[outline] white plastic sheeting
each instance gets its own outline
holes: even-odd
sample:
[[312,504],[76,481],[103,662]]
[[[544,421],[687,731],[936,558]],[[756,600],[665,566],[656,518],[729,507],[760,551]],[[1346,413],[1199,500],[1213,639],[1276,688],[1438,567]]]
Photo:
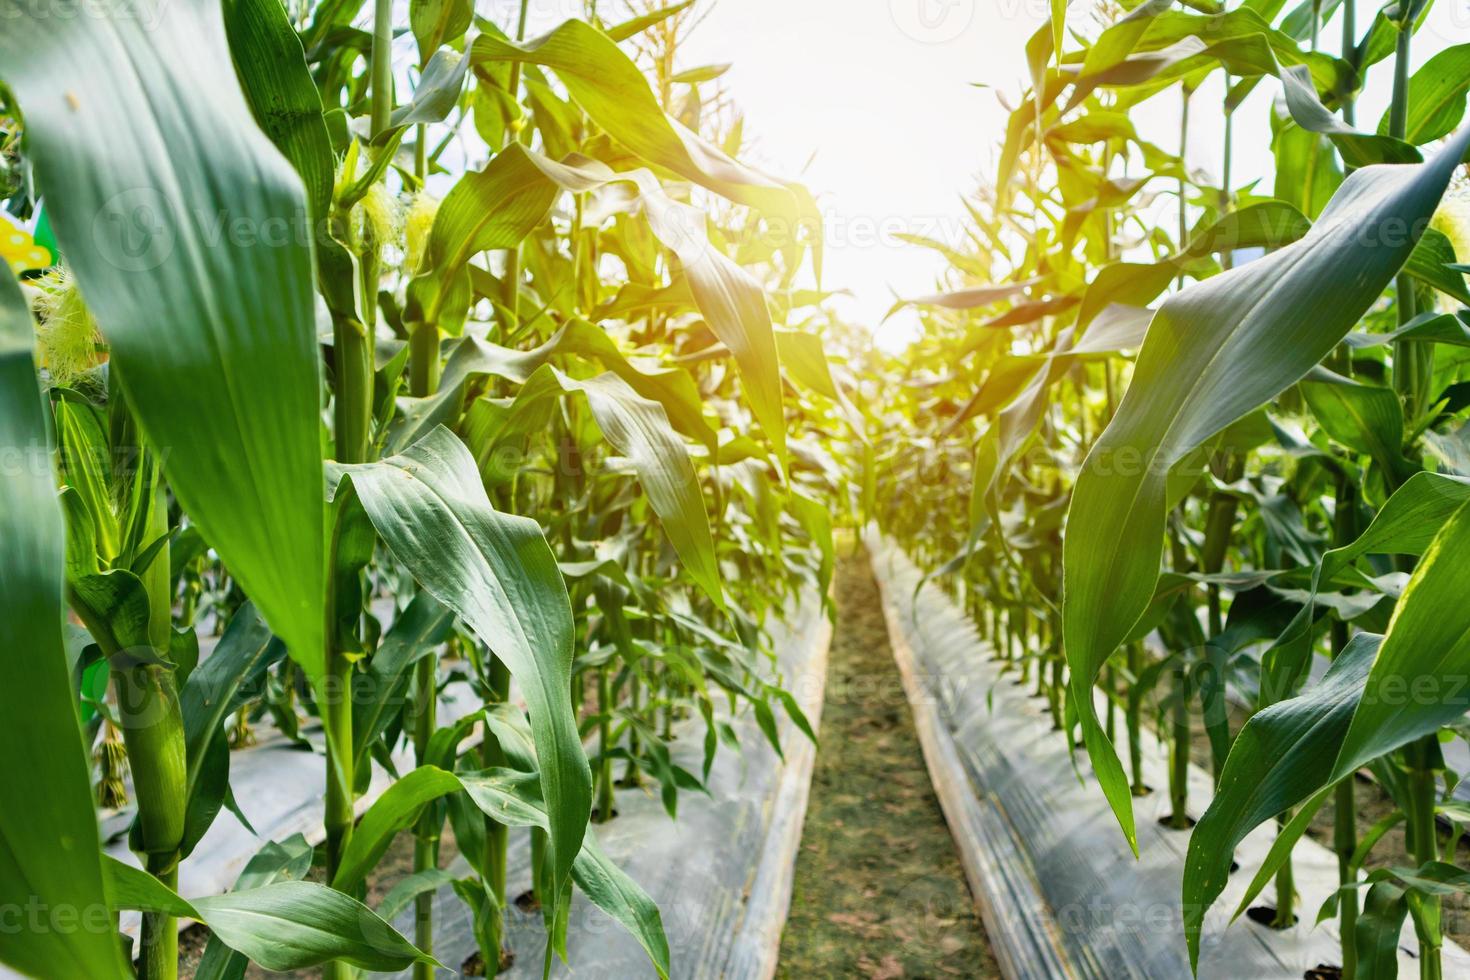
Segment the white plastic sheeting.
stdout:
[[[592,827],[607,854],[658,903],[670,946],[673,977],[763,980],[772,976],[790,900],[794,867],[815,757],[814,747],[778,708],[778,726],[785,762],[776,756],[749,710],[733,719],[717,710],[736,729],[742,749],[721,747],[707,783],[709,794],[681,791],[676,821],[666,815],[655,785],[617,790],[615,820]],[[568,930],[569,965],[556,961],[551,976],[624,980],[656,976],[644,951],[623,928],[579,894],[574,898]],[[773,623],[770,631],[784,681],[815,728],[820,721],[831,627],[817,594],[809,589],[793,603],[790,623]],[[448,887],[435,892],[435,957],[447,967],[438,976],[459,977],[459,967],[477,948],[468,909]],[[506,934],[517,959],[505,976],[515,980],[540,978],[545,944],[541,914],[509,908]],[[674,725],[673,762],[696,774],[702,768],[704,721],[696,717]],[[513,830],[508,857],[508,893],[515,896],[530,887],[528,832]],[[412,935],[413,915],[409,909],[394,924],[406,935]],[[459,876],[470,872],[461,857],[448,869]]]
[[[1188,835],[1159,826],[1168,806],[1167,750],[1148,732],[1144,732],[1145,779],[1157,791],[1135,802],[1141,858],[1134,860],[1081,751],[1072,758],[1045,705],[1005,675],[965,614],[932,583],[917,589],[921,573],[898,547],[874,533],[868,541],[895,652],[916,718],[927,763],[1000,963],[1009,978],[1157,979],[1190,977],[1178,898]],[[1226,928],[1230,915],[1271,845],[1275,831],[1269,822],[1250,835],[1235,853],[1240,868],[1206,919],[1199,969],[1200,980],[1298,980],[1313,966],[1340,962],[1336,921],[1311,928],[1317,909],[1338,884],[1335,855],[1306,838],[1293,851],[1300,925],[1278,932],[1243,918]],[[1212,781],[1202,769],[1190,766],[1189,811],[1198,817],[1212,796]],[[1445,976],[1470,976],[1470,956],[1448,941],[1444,949]],[[1412,925],[1407,923],[1400,948],[1400,976],[1418,976]],[[1275,903],[1270,885],[1257,901]]]

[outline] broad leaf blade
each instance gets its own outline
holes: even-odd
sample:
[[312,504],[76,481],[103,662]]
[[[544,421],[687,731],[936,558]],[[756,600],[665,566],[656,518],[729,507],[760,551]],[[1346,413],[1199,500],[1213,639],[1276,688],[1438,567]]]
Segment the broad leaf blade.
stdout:
[[1166,300],[1151,324],[1129,388],[1112,422],[1090,451],[1073,491],[1064,548],[1063,630],[1072,687],[1092,763],[1130,844],[1134,842],[1131,796],[1117,754],[1096,720],[1090,690],[1101,666],[1125,638],[1152,598],[1162,556],[1169,470],[1205,440],[1301,378],[1344,337],[1404,263],[1415,244],[1411,235],[1364,234],[1364,229],[1423,226],[1436,207],[1450,175],[1470,141],[1469,128],[1425,165],[1368,167],[1350,176],[1306,237],[1249,264],[1188,287]]
[[456,437],[441,427],[403,453],[377,463],[330,467],[334,483],[350,479],[382,540],[425,590],[461,617],[509,668],[527,701],[540,767],[542,789],[551,818],[548,854],[558,891],[567,879],[587,825],[591,807],[591,773],[578,735],[570,694],[573,624],[569,598],[550,548],[535,521],[498,512],[490,505],[472,457]]
[[63,250],[110,345],[112,361],[149,444],[159,450],[170,486],[185,509],[312,678],[323,673],[324,575],[319,426],[320,373],[314,327],[310,248],[295,232],[307,210],[299,176],[254,124],[233,72],[218,6],[195,0],[164,6],[150,16],[78,17],[59,21],[14,0],[4,0],[0,61],[26,115],[27,152],[48,192],[48,210]]

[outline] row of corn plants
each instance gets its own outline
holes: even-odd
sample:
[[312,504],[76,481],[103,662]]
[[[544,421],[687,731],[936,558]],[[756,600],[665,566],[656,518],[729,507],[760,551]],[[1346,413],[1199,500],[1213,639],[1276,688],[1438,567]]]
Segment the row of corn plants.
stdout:
[[[37,239],[0,279],[0,425],[6,505],[0,509],[0,692],[7,787],[27,786],[28,803],[0,814],[0,907],[26,916],[23,928],[0,930],[0,961],[32,976],[177,976],[179,920],[204,922],[211,937],[197,976],[240,977],[250,961],[273,971],[323,964],[328,977],[407,968],[433,976],[433,892],[448,885],[470,905],[486,974],[510,962],[503,934],[509,835],[528,833],[548,950],[564,957],[573,886],[629,930],[665,977],[671,956],[657,906],[598,847],[591,824],[614,819],[614,786],[645,783],[675,817],[680,793],[700,792],[718,752],[739,750],[723,711],[752,712],[774,744],[781,713],[812,734],[775,664],[766,627],[808,589],[826,595],[841,474],[826,447],[856,426],[817,336],[820,294],[795,283],[820,269],[819,230],[807,191],[738,163],[742,132],[711,67],[676,70],[676,47],[697,13],[691,5],[597,4],[539,37],[526,37],[527,0],[497,25],[460,0],[280,4],[278,0],[117,1],[90,8],[6,1],[0,7],[0,124],[5,130],[7,211]],[[246,820],[252,801],[231,792],[230,757],[264,720],[292,740],[320,730],[326,815],[317,848],[301,837],[264,844],[226,895],[180,898],[177,872],[216,819]],[[413,837],[413,873],[369,909],[366,884],[399,833]],[[140,868],[102,854],[97,804],[136,809],[127,838]],[[670,759],[676,720],[703,721],[703,772],[690,772]],[[472,690],[477,710],[441,726],[437,710],[448,686]],[[116,931],[119,910],[143,912],[136,964]],[[451,876],[440,845],[447,827],[474,874]],[[362,805],[375,764],[395,779],[369,807]],[[412,939],[388,922],[414,906]],[[400,772],[392,752],[411,745],[414,767]]]
[[[1470,477],[1464,467],[1470,252],[1464,226],[1470,44],[1444,44],[1415,72],[1409,57],[1431,5],[1408,0],[1369,10],[1351,0],[1301,3],[1148,0],[1053,17],[1027,44],[1030,85],[1011,105],[996,180],[969,199],[969,241],[925,243],[949,258],[945,292],[913,299],[925,326],[908,353],[880,369],[903,377],[873,410],[909,436],[869,462],[882,523],[965,605],[1009,671],[1046,699],[1060,734],[1085,752],[1129,846],[1137,851],[1133,798],[1167,791],[1169,826],[1191,834],[1181,896],[1190,961],[1196,962],[1205,914],[1224,889],[1236,847],[1256,826],[1276,820],[1276,845],[1251,882],[1237,916],[1274,880],[1277,901],[1269,923],[1283,929],[1297,920],[1291,849],[1330,801],[1340,888],[1314,917],[1340,920],[1342,977],[1396,976],[1399,931],[1412,919],[1422,978],[1441,977],[1442,903],[1470,885],[1437,824],[1464,820],[1440,746],[1463,737],[1467,706],[1466,536],[1470,534]],[[1171,750],[1169,786],[1144,785],[1140,734],[1152,726]],[[1390,813],[1374,826],[1357,826],[1355,798],[1367,773],[1391,800]],[[1273,181],[1231,167],[1241,139],[1270,142]],[[1188,798],[1188,763],[1198,737],[1216,782],[1209,805]],[[1135,123],[1172,102],[1180,122],[1177,143],[1146,140]],[[1408,858],[1363,874],[1389,828],[1404,826]],[[1183,152],[1209,126],[1224,152],[1204,173]],[[1391,95],[1382,119],[1362,119],[1354,106],[1368,87]],[[1272,91],[1266,119],[1242,108],[1255,89]]]

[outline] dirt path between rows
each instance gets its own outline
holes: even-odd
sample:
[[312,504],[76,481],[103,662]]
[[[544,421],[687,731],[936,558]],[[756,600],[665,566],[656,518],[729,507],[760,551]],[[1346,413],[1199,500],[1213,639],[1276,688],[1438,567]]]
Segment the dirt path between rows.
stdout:
[[796,870],[791,912],[784,930],[777,975],[789,978],[866,977],[876,979],[946,977],[997,978],[1000,973],[970,895],[953,842],[932,789],[889,643],[878,590],[864,553],[841,560],[836,574],[837,625],[831,648],[819,748]]

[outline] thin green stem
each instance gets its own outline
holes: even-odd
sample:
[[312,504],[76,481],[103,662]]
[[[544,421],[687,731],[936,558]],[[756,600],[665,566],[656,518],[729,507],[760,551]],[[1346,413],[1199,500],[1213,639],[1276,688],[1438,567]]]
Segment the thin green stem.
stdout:
[[1171,806],[1169,825],[1172,829],[1188,829],[1190,824],[1187,812],[1188,777],[1191,737],[1189,718],[1189,693],[1185,666],[1181,663],[1177,676],[1177,689],[1172,714],[1170,757],[1170,783],[1169,787]]
[[[1294,884],[1294,872],[1291,854],[1289,852],[1275,877],[1276,893],[1276,910],[1271,924],[1274,929],[1289,929],[1297,922],[1294,910],[1296,903],[1296,892]],[[1292,811],[1289,810],[1279,818],[1278,826],[1283,826],[1290,820]]]
[[[485,844],[479,871],[482,885],[494,899],[486,930],[486,945],[481,950],[485,976],[494,976],[499,972],[504,935],[503,910],[506,906],[508,829],[506,825],[486,816],[484,820]],[[491,656],[488,668],[491,703],[502,703],[509,698],[510,676],[508,667],[498,658]],[[486,768],[504,767],[507,761],[499,742],[487,728],[480,746],[481,763]]]
[[599,721],[599,765],[598,786],[599,790],[598,811],[600,820],[606,822],[613,817],[613,782],[611,714],[613,709],[610,671],[604,666],[598,668],[596,673],[597,681]]
[[[1351,63],[1356,61],[1356,45],[1355,0],[1342,0],[1342,9],[1343,13],[1342,32],[1341,57]],[[1350,87],[1342,94],[1341,101],[1343,121],[1351,127],[1355,122],[1355,88]]]
[[[1338,858],[1339,880],[1339,927],[1342,962],[1342,980],[1353,980],[1356,973],[1356,949],[1355,938],[1359,907],[1358,893],[1355,887],[1357,876],[1352,860],[1357,847],[1356,807],[1354,777],[1349,775],[1338,783],[1334,790],[1334,850]],[[1341,546],[1356,537],[1355,488],[1345,474],[1337,475],[1334,509],[1334,545]],[[1347,624],[1335,619],[1331,626],[1331,651],[1334,659],[1346,648],[1349,637]]]
[[[504,275],[502,285],[502,302],[506,316],[502,328],[502,338],[509,339],[519,327],[520,255],[520,245],[506,250]],[[512,102],[519,103],[522,72],[522,63],[518,61],[511,64],[507,89]],[[520,0],[515,39],[519,42],[524,40],[528,16],[529,0]],[[514,127],[509,127],[506,134],[506,146],[520,138],[520,131]]]
[[393,105],[393,88],[391,44],[392,38],[392,0],[376,0],[374,11],[374,27],[371,49],[371,113],[370,118],[371,132],[375,136],[388,128]]
[[[349,695],[352,673],[351,661],[335,642],[329,641],[327,653],[327,695],[321,707],[327,735],[327,779],[324,824],[326,836],[327,879],[333,879],[349,844],[354,826],[354,795],[355,765],[352,755],[352,701]],[[340,961],[331,961],[322,967],[325,980],[351,980],[357,973],[351,965]]]
[[[1125,719],[1129,740],[1130,770],[1132,777],[1131,789],[1134,796],[1143,796],[1149,791],[1143,778],[1142,757],[1142,699],[1130,691],[1125,707]],[[1127,647],[1127,667],[1133,684],[1136,684],[1144,668],[1143,650],[1140,643],[1134,642]]]
[[[1179,140],[1179,161],[1181,170],[1178,180],[1178,239],[1175,251],[1182,253],[1187,244],[1188,228],[1187,199],[1187,183],[1186,176],[1188,171],[1187,158],[1190,101],[1191,91],[1186,87],[1182,92]],[[1182,285],[1182,272],[1179,280]]]
[[371,438],[373,380],[373,351],[366,327],[355,320],[339,316],[333,321],[335,390],[333,407],[336,460],[346,463],[366,462],[369,458]]

